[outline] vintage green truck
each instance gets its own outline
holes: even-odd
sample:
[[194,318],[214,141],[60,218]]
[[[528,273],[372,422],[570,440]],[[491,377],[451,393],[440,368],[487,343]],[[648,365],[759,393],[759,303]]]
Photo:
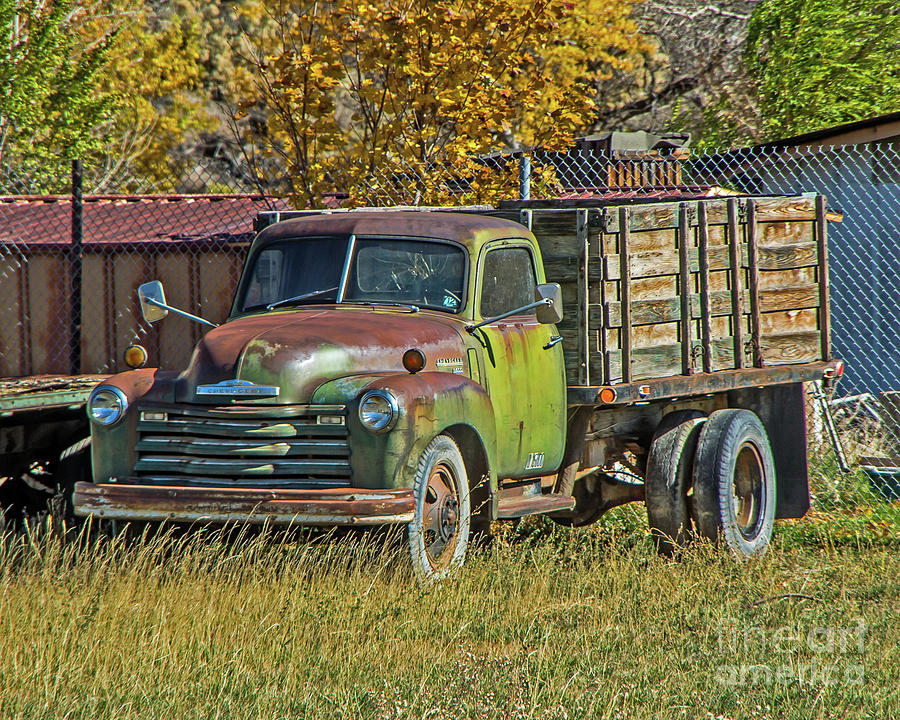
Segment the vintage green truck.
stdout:
[[[227,321],[205,333],[183,371],[137,368],[104,380],[89,397],[92,479],[74,485],[74,514],[115,520],[202,523],[249,522],[316,526],[406,524],[413,569],[421,579],[440,577],[463,562],[472,532],[487,531],[492,520],[544,513],[565,524],[586,525],[621,503],[643,500],[659,551],[669,553],[696,535],[719,541],[743,557],[765,551],[776,517],[801,517],[809,507],[804,382],[837,380],[843,365],[830,356],[825,198],[805,197],[691,198],[654,202],[599,200],[507,203],[496,208],[356,210],[270,214],[261,218]],[[139,292],[146,320],[156,322],[170,311],[161,284],[149,282]]]

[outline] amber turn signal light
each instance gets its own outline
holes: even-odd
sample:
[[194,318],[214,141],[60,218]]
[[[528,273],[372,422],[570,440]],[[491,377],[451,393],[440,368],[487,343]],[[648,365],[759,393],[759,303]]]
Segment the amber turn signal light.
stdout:
[[124,354],[125,363],[132,369],[137,369],[143,367],[147,362],[148,358],[148,354],[145,348],[140,345],[131,345],[126,350]]
[[610,387],[605,387],[599,392],[599,397],[600,401],[606,404],[610,404],[616,401],[617,395],[616,391]]
[[402,361],[403,366],[410,374],[415,374],[419,372],[425,367],[426,361],[426,356],[419,350],[414,348],[408,350],[403,354]]

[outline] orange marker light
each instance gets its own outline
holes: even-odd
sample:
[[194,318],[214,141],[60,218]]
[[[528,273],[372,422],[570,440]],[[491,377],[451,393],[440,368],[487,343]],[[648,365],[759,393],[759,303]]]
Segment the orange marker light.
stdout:
[[419,350],[414,348],[408,350],[403,354],[402,361],[403,366],[410,374],[415,374],[419,372],[425,367],[426,361],[426,356]]
[[125,363],[131,368],[135,369],[143,367],[146,363],[148,359],[147,351],[142,346],[135,344],[128,347],[124,354]]
[[614,389],[609,387],[605,387],[600,391],[599,396],[600,401],[606,404],[610,404],[614,403],[617,397],[617,393]]

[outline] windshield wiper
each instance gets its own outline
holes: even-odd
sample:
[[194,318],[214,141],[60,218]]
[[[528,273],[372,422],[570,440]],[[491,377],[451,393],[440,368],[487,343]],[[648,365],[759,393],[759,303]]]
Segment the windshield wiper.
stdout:
[[276,301],[271,303],[266,306],[267,311],[286,304],[297,302],[326,293],[339,290],[337,286],[332,288],[322,289],[296,296]]
[[344,303],[368,306],[385,306],[400,307],[408,309],[412,313],[416,313],[420,311],[419,306],[410,303],[406,303],[390,301],[359,301],[349,300]]

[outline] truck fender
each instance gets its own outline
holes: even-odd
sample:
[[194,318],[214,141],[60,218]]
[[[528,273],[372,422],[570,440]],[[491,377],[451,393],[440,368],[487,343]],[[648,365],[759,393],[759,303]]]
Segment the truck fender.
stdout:
[[[345,403],[348,408],[347,423],[349,433],[354,440],[351,464],[360,486],[406,488],[413,486],[419,456],[433,439],[442,432],[449,435],[459,444],[469,473],[475,472],[478,476],[469,478],[471,485],[475,485],[487,474],[488,480],[487,500],[496,494],[496,427],[491,401],[483,387],[464,375],[433,371],[415,374],[397,373],[373,376],[369,374],[342,378],[324,384],[317,389],[312,398],[313,403]],[[396,424],[388,433],[371,433],[360,424],[357,404],[364,393],[375,389],[387,389],[397,400],[399,415]]]
[[133,439],[136,435],[137,414],[133,411],[139,401],[146,398],[151,398],[170,403],[174,397],[173,389],[177,373],[170,371],[162,371],[155,368],[143,368],[124,372],[112,376],[98,384],[116,387],[124,393],[128,401],[128,408],[124,420],[115,426],[98,430],[91,422],[91,456],[92,474],[94,482],[102,482],[111,477],[127,475],[137,459]]

